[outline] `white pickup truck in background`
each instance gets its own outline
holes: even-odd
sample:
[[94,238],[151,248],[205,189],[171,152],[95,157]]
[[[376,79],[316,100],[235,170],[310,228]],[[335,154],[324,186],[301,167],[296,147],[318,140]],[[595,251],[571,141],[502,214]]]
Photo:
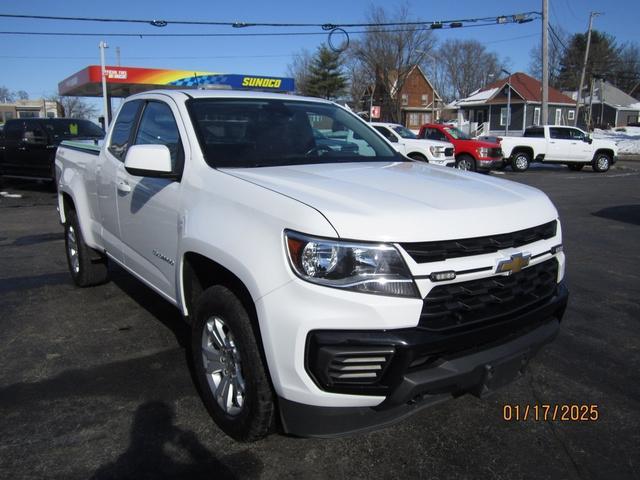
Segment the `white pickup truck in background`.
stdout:
[[585,165],[589,165],[597,172],[606,172],[617,160],[617,146],[614,141],[593,139],[585,132],[575,127],[561,126],[533,126],[526,129],[522,137],[502,137],[501,145],[505,161],[509,163],[514,171],[522,172],[528,169],[531,162],[536,161],[547,163],[553,163],[566,164],[571,170],[580,171]]
[[400,154],[366,122],[337,104],[319,99],[255,92],[190,90],[150,91],[126,98],[100,147],[78,143],[62,143],[55,159],[60,220],[64,224],[67,261],[73,281],[82,288],[107,281],[109,261],[128,271],[178,309],[191,326],[190,352],[203,403],[222,430],[237,440],[252,441],[276,429],[302,436],[333,436],[389,424],[434,403],[466,393],[481,396],[519,377],[530,359],[557,334],[569,295],[563,282],[565,263],[558,213],[546,195],[533,187],[411,160]]
[[441,166],[454,167],[456,163],[454,146],[450,142],[446,142],[420,138],[410,130],[400,124],[377,122],[372,122],[371,126],[387,139],[397,151],[406,156],[415,160]]

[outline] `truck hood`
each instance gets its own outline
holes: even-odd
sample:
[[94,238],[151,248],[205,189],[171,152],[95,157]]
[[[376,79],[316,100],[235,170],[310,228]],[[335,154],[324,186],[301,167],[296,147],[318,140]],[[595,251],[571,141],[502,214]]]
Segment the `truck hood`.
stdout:
[[556,210],[545,194],[534,188],[484,175],[428,165],[418,162],[368,162],[364,163],[322,164],[236,169],[221,169],[226,173],[300,201],[319,211],[331,224],[340,238],[376,241],[399,242],[427,241],[474,237],[514,231],[545,223],[558,217]]
[[449,142],[427,139],[411,139],[405,138],[401,140],[405,145],[416,146],[414,147],[424,148],[430,146],[442,146],[446,148],[454,148],[453,144]]
[[459,139],[455,141],[460,144],[472,149],[479,148],[500,148],[500,144],[481,140],[469,139]]

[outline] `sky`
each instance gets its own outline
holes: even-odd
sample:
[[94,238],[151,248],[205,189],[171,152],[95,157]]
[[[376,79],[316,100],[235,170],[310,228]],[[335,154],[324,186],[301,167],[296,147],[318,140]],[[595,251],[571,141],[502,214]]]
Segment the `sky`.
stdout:
[[[108,43],[107,64],[116,65],[116,46],[120,49],[121,65],[244,74],[285,76],[294,55],[304,48],[312,51],[327,40],[327,34],[318,29],[289,29],[293,31],[317,32],[317,35],[290,37],[232,37],[202,38],[112,37],[109,33],[123,32],[142,33],[192,33],[203,32],[242,33],[275,31],[256,27],[240,29],[222,26],[185,26],[171,25],[161,28],[145,24],[94,23],[0,18],[0,32],[14,31],[37,32],[82,32],[105,33],[94,37],[65,37],[0,34],[0,85],[15,91],[24,89],[32,99],[56,93],[58,82],[89,65],[100,63],[98,44],[101,39]],[[33,0],[29,1],[0,1],[0,14],[19,14],[147,19],[233,21],[256,22],[342,23],[365,22],[373,4],[393,8],[400,2],[361,0],[322,0],[239,1],[185,0],[178,2],[164,2],[144,0],[113,0],[100,2],[88,0]],[[595,19],[594,28],[614,34],[619,42],[637,41],[637,27],[640,22],[640,0],[550,0],[550,23],[560,25],[569,33],[586,31],[590,10],[605,13]],[[537,20],[529,23],[434,31],[435,36],[440,43],[455,39],[477,39],[501,58],[506,58],[511,71],[526,71],[530,61],[529,51],[541,40],[541,21]],[[406,0],[413,20],[427,21],[496,16],[542,10],[542,0],[488,0],[478,1]]]

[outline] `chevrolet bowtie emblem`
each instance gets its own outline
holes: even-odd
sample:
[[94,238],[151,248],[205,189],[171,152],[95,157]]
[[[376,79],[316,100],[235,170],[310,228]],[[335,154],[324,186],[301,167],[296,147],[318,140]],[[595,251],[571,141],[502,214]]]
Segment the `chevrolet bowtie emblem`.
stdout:
[[509,259],[500,261],[497,266],[496,273],[508,273],[510,274],[519,272],[525,267],[529,265],[531,254],[527,253],[519,253],[511,256]]

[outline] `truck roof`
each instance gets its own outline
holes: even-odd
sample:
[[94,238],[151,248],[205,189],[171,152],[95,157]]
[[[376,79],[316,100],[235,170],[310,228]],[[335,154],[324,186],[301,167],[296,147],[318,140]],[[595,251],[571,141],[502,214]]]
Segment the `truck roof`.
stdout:
[[255,91],[204,89],[159,89],[147,91],[133,95],[127,98],[142,98],[150,94],[161,94],[169,96],[177,100],[184,100],[185,96],[193,98],[243,98],[266,99],[275,99],[305,101],[311,101],[321,103],[333,104],[334,102],[325,99],[314,97],[308,97],[295,95],[276,93]]

